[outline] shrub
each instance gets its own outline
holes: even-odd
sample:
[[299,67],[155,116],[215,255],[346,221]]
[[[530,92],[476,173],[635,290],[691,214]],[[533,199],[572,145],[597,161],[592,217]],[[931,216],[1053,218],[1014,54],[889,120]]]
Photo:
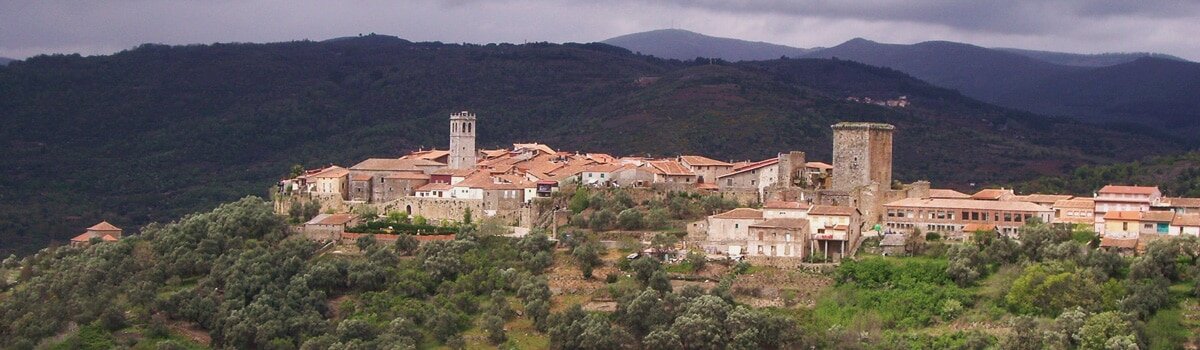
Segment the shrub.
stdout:
[[643,216],[640,210],[632,208],[621,211],[617,217],[617,224],[621,229],[628,230],[635,230],[643,228]]

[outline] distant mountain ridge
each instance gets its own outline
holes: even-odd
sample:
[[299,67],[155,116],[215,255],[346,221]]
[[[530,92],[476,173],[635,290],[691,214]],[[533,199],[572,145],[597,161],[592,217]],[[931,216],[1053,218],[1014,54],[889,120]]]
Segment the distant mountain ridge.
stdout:
[[4,57],[0,57],[0,66],[4,66],[13,61],[15,61],[15,59],[8,58]]
[[[898,70],[939,86],[958,90],[968,96],[997,105],[1043,114],[1067,116],[1091,122],[1120,123],[1150,127],[1184,137],[1194,143],[1200,143],[1200,98],[1200,64],[1169,55],[1152,53],[1079,54],[1006,48],[988,48],[969,44],[945,41],[931,41],[912,44],[887,44],[856,38],[833,47],[808,50],[797,57],[850,60]],[[719,48],[726,38],[716,38],[674,29],[669,35],[649,35],[660,31],[632,34],[617,38],[638,37],[636,49],[615,38],[605,42],[660,57],[694,58],[698,51],[690,50],[685,55],[670,51],[686,42],[687,46],[703,46],[706,42]],[[719,50],[713,50],[710,57],[732,60],[746,59],[746,56],[723,56]],[[659,51],[646,52],[650,47]]]
[[718,58],[730,61],[751,61],[777,59],[784,56],[797,57],[819,49],[807,49],[776,44],[710,36],[679,29],[663,29],[618,36],[601,42],[628,49],[641,54],[670,59],[691,60],[699,57],[706,58]]

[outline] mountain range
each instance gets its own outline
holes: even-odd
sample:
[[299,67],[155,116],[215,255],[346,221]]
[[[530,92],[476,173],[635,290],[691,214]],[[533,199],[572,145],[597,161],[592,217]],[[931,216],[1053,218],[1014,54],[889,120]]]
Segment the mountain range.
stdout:
[[[830,161],[832,124],[842,121],[879,121],[897,125],[895,160],[897,180],[925,180],[966,190],[973,184],[1009,183],[1062,172],[1082,164],[1105,164],[1185,151],[1179,143],[1152,131],[1094,125],[993,106],[892,70],[844,60],[782,59],[734,63],[663,60],[605,44],[445,44],[374,35],[333,41],[172,46],[146,45],[111,55],[82,57],[77,55],[37,56],[0,68],[0,141],[0,173],[0,253],[26,251],[69,238],[102,219],[129,229],[155,221],[165,221],[250,194],[263,194],[296,163],[312,168],[334,163],[347,166],[369,157],[394,157],[419,148],[447,147],[449,113],[467,109],[479,115],[479,146],[497,148],[516,142],[544,142],[562,150],[662,156],[700,154],[724,160],[758,160],[789,150],[807,151],[810,159]],[[851,101],[847,97],[892,99],[907,95],[908,108],[893,108]]]
[[0,66],[6,65],[10,62],[14,61],[14,59],[12,59],[4,57],[0,57]]
[[[1048,115],[1067,116],[1098,123],[1120,123],[1150,127],[1181,137],[1192,143],[1200,142],[1200,98],[1200,64],[1161,54],[1143,53],[1089,55],[1003,48],[995,49],[954,42],[934,41],[911,44],[886,44],[858,38],[828,48],[806,49],[793,48],[799,53],[791,57],[845,59],[898,70],[936,85],[957,90],[970,97],[1002,106]],[[693,35],[681,30],[668,30],[626,35],[605,42],[661,57],[694,60],[695,50],[671,51],[684,43],[690,46],[731,47],[729,39],[701,41],[709,37]],[[739,47],[746,51],[736,56],[719,56],[720,51],[712,51],[712,57],[737,61],[749,57],[778,56],[779,48],[741,40]]]

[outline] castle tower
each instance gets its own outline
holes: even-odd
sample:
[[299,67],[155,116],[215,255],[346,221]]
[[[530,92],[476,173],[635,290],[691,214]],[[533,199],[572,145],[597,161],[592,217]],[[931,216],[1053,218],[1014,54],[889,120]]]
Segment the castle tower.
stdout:
[[450,131],[449,162],[448,166],[453,169],[463,169],[474,168],[476,165],[476,115],[466,111],[450,114]]
[[854,122],[844,122],[833,125],[833,168],[832,189],[839,191],[850,191],[873,183],[878,184],[880,190],[890,188],[892,179],[893,126],[889,124]]

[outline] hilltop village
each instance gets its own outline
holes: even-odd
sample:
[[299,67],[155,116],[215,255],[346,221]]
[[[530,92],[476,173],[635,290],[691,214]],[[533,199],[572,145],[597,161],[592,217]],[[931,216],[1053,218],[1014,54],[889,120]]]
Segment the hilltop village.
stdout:
[[[659,193],[676,192],[709,194],[735,201],[742,206],[688,224],[679,249],[699,249],[712,256],[732,257],[770,265],[789,266],[812,260],[836,262],[853,255],[866,237],[881,236],[884,253],[901,251],[912,234],[933,233],[951,240],[964,240],[977,231],[993,232],[1019,238],[1021,227],[1031,221],[1091,228],[1101,237],[1100,248],[1132,253],[1154,238],[1183,235],[1200,235],[1200,198],[1165,198],[1156,187],[1108,185],[1086,198],[1057,194],[1017,194],[1009,189],[986,189],[970,194],[932,187],[928,181],[900,184],[892,179],[893,125],[849,122],[833,125],[833,164],[808,160],[803,151],[788,151],[760,161],[726,162],[694,154],[668,158],[618,157],[609,154],[562,152],[540,143],[514,144],[508,149],[476,149],[477,115],[465,111],[449,115],[450,140],[448,150],[422,150],[395,158],[369,158],[347,168],[335,165],[307,171],[278,183],[275,208],[282,213],[298,203],[317,203],[323,212],[302,225],[307,238],[323,241],[352,240],[360,235],[345,230],[359,224],[356,212],[389,213],[398,212],[434,223],[456,222],[468,217],[498,221],[520,233],[539,226],[553,229],[566,223],[570,213],[564,207],[551,205],[554,194],[579,188],[621,188]],[[396,239],[393,235],[379,234],[378,240]]]

